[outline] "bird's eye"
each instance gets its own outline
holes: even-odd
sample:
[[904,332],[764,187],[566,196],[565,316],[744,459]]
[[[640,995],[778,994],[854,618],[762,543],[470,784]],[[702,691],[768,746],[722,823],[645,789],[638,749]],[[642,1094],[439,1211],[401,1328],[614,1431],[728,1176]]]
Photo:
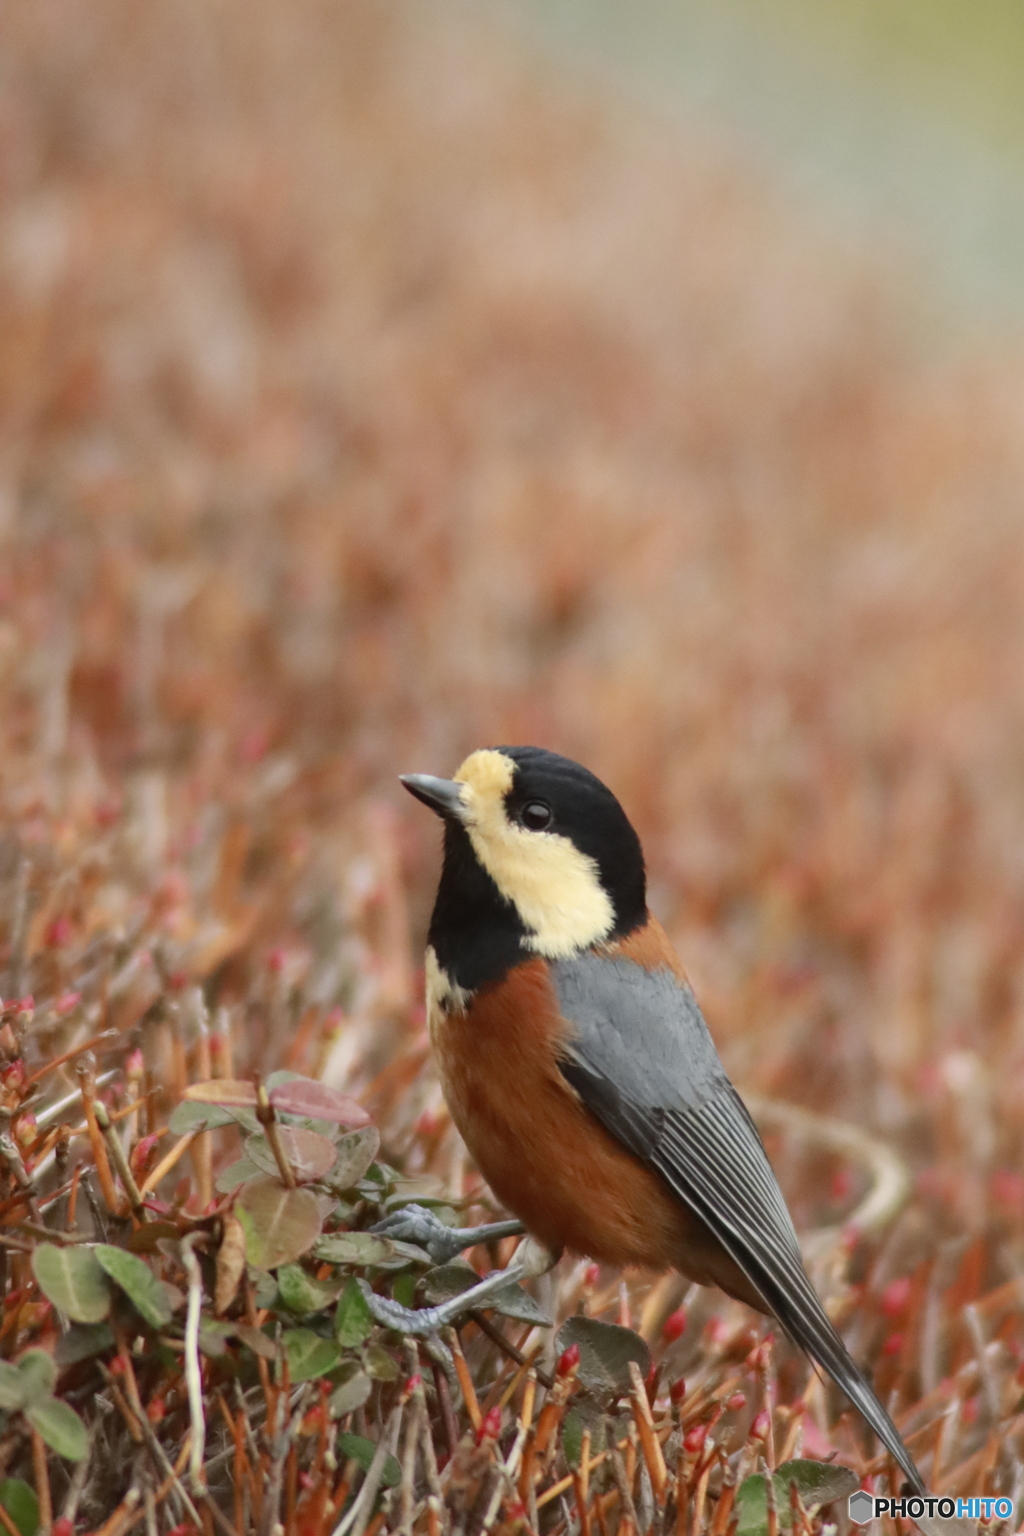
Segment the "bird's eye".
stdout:
[[530,830],[543,830],[549,826],[553,818],[553,814],[550,807],[543,802],[534,801],[526,804],[523,808],[521,814],[522,825]]

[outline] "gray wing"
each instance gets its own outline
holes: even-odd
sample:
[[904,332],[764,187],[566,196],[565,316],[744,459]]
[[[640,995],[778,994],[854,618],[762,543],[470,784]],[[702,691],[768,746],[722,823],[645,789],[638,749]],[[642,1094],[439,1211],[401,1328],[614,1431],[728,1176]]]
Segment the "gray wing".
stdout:
[[571,960],[553,962],[550,969],[562,1013],[575,1031],[565,1047],[560,1070],[604,1128],[657,1173],[703,1222],[743,1273],[791,1338],[835,1379],[895,1457],[917,1491],[923,1492],[922,1481],[892,1422],[830,1322],[805,1271],[793,1225],[758,1132],[722,1066],[692,991],[669,971],[650,972],[631,961],[586,954]]

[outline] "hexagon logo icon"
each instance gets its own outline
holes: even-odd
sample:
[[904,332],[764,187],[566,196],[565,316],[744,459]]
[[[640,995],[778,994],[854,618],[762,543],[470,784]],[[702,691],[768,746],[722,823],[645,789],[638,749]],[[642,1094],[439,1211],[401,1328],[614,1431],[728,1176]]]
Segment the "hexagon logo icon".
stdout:
[[864,1489],[860,1489],[849,1495],[848,1510],[850,1519],[859,1524],[863,1524],[872,1520],[874,1515],[874,1497]]

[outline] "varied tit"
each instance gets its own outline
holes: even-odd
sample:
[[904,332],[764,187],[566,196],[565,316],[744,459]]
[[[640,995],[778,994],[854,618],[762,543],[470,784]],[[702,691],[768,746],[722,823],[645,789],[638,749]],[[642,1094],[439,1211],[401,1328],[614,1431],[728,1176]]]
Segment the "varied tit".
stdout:
[[[405,787],[444,819],[444,859],[425,952],[428,1023],[443,1090],[455,1123],[491,1190],[544,1248],[460,1298],[462,1306],[480,1304],[505,1276],[537,1271],[566,1248],[604,1263],[676,1269],[775,1317],[790,1337],[842,1387],[920,1493],[923,1482],[895,1427],[827,1316],[804,1268],[792,1221],[757,1131],[721,1063],[679,959],[646,901],[645,867],[640,841],[615,796],[587,769],[546,749],[518,746],[476,751],[449,781],[421,774],[402,777]],[[423,1329],[457,1314],[449,1307],[423,1316]]]

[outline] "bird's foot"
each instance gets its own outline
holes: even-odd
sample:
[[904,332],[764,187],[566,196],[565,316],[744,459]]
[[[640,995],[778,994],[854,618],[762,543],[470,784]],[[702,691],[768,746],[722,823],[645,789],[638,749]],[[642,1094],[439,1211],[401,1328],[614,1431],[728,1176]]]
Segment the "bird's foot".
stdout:
[[486,1224],[473,1228],[453,1228],[446,1225],[430,1210],[417,1204],[409,1204],[389,1215],[369,1229],[374,1234],[415,1244],[426,1251],[435,1264],[447,1264],[464,1250],[477,1244],[512,1235],[521,1235],[524,1229],[521,1223],[514,1219]]
[[501,1291],[512,1283],[545,1273],[555,1261],[554,1256],[535,1240],[528,1238],[520,1246],[513,1261],[503,1269],[494,1271],[475,1285],[442,1303],[418,1309],[409,1309],[388,1298],[377,1295],[365,1279],[358,1282],[373,1317],[379,1324],[405,1334],[420,1337],[428,1337],[453,1324],[462,1316],[489,1303]]

